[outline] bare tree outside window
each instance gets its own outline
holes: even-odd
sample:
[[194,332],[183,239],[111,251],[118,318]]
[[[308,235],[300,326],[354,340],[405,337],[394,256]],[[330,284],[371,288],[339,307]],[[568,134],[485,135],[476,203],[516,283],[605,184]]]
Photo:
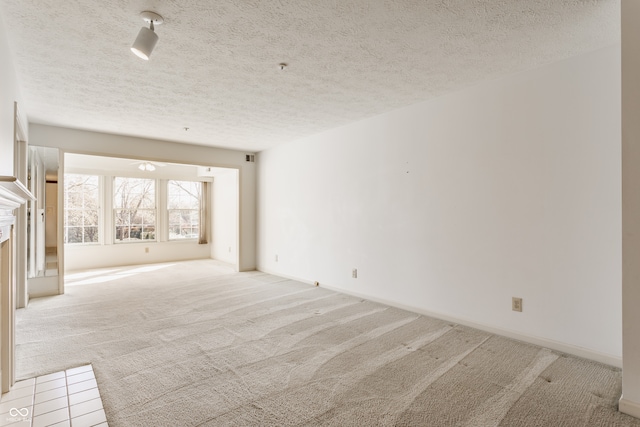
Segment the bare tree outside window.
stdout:
[[156,199],[155,180],[150,179],[114,177],[114,208],[115,242],[136,241],[151,241],[156,240]]
[[169,223],[169,240],[186,239],[196,239],[199,237],[200,207],[200,203],[202,192],[202,183],[200,182],[170,180],[168,183],[168,198],[167,203]]
[[98,176],[75,174],[65,174],[64,183],[64,242],[69,244],[84,243],[99,243],[99,180]]

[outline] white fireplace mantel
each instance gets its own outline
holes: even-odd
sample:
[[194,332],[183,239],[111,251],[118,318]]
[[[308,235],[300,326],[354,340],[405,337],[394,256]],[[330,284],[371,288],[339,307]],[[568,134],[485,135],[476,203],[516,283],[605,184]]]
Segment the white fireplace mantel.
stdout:
[[36,200],[30,192],[16,177],[10,176],[0,176],[0,210],[13,210],[30,200]]
[[16,302],[15,295],[16,290],[15,255],[16,247],[14,236],[14,226],[16,219],[16,209],[27,202],[36,200],[29,191],[16,177],[8,176],[0,176],[0,319],[0,391],[4,393],[8,392],[15,381],[15,306]]
[[3,241],[7,238],[10,228],[15,222],[15,215],[13,211],[28,201],[32,201],[36,199],[23,184],[13,176],[0,176],[0,241]]

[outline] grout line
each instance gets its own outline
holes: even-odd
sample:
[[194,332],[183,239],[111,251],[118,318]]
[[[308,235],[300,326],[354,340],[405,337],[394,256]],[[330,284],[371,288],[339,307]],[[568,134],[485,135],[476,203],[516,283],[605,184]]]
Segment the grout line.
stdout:
[[63,371],[65,372],[65,378],[67,393],[66,392],[67,404],[67,410],[69,423],[70,427],[72,425],[71,416],[71,411],[70,406],[71,408],[69,397],[68,378],[67,371]]
[[[97,384],[97,379],[91,365],[89,363],[89,369],[79,372],[74,372],[73,374],[69,375],[67,371],[59,371],[64,373],[64,377],[54,379],[59,380],[64,378],[65,382],[64,386],[49,390],[45,390],[43,393],[49,392],[53,390],[61,389],[64,387],[65,395],[56,398],[41,402],[36,405],[36,386],[38,377],[25,380],[28,381],[33,380],[31,391],[31,402],[29,406],[29,426],[32,427],[35,419],[34,413],[37,405],[42,405],[55,399],[66,398],[66,406],[69,425],[72,425],[72,421],[71,406],[69,388],[69,378],[81,374],[91,373],[92,378],[86,381],[92,380],[96,382],[95,390],[97,391],[98,397],[89,400],[99,400],[100,408],[77,417],[76,418],[95,413],[95,412],[104,411],[104,405]],[[18,398],[14,398],[10,400],[4,401],[0,398],[1,403],[11,402],[17,399],[23,399],[29,397],[28,393],[27,395]],[[45,416],[51,412],[59,411],[65,408],[63,407],[58,409],[37,415],[39,416]],[[27,389],[30,386],[22,386],[12,390]],[[93,389],[79,391],[73,394],[86,392]],[[108,424],[108,421],[104,421],[99,424]],[[56,424],[48,424],[47,427],[51,427]],[[82,367],[71,368],[71,369],[84,368],[84,366]],[[46,381],[40,384],[46,384],[49,381]],[[85,402],[81,402],[77,404],[87,403]]]

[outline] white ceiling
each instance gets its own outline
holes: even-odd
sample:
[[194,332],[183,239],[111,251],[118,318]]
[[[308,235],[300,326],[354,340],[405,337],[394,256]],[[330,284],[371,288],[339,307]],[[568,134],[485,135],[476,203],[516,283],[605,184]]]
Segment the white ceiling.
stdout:
[[[180,0],[0,0],[0,9],[15,62],[27,113],[31,122],[245,150],[257,151],[440,95],[486,80],[546,64],[620,42],[620,0]],[[164,16],[166,23],[155,28],[160,39],[148,63],[139,59],[128,50],[143,23],[137,14],[150,9]],[[290,65],[283,73],[277,66],[282,61]]]

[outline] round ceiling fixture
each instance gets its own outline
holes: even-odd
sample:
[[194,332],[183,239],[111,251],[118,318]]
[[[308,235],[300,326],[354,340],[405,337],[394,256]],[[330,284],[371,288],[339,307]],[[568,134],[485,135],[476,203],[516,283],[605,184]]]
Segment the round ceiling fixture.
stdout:
[[288,64],[284,63],[280,63],[278,66],[279,70],[284,71],[288,66]]
[[154,25],[158,25],[163,24],[164,20],[162,16],[154,12],[150,11],[144,11],[140,13],[140,15],[141,19],[147,23],[153,23]]
[[154,12],[148,11],[144,11],[140,13],[140,17],[147,23],[149,23],[150,27],[142,27],[140,30],[136,39],[131,47],[132,52],[142,59],[148,60],[159,38],[154,30],[154,26],[162,24],[164,20],[162,16]]

